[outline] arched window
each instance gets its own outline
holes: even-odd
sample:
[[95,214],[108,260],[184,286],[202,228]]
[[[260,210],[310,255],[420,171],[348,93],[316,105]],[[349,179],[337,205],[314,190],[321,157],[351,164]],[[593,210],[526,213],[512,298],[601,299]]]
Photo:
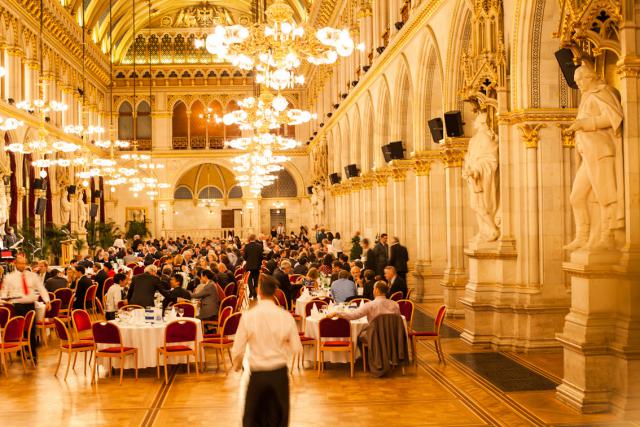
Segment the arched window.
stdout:
[[172,129],[173,149],[186,149],[188,146],[188,125],[186,105],[181,101],[174,103],[172,119]]
[[[217,123],[215,119],[211,119],[208,125],[209,127],[209,132],[210,148],[215,148],[219,149],[224,147],[225,131],[225,127],[223,123]],[[212,109],[211,113],[212,117],[216,116],[221,117],[223,116],[223,112],[222,105],[218,101],[214,101],[208,106]]]
[[188,187],[184,186],[177,187],[174,193],[174,199],[185,200],[190,200],[194,197],[191,191]]
[[196,101],[191,105],[190,126],[190,142],[191,148],[206,148],[205,134],[206,128],[206,120],[200,117],[204,115],[204,106],[200,101]]
[[212,186],[207,186],[203,188],[199,191],[198,198],[201,199],[221,199],[223,198],[223,194],[221,190],[216,187]]
[[142,101],[137,108],[136,135],[138,139],[147,140],[151,140],[152,138],[151,110],[149,103],[145,101]]
[[133,110],[131,105],[129,102],[125,102],[119,107],[118,114],[118,139],[123,140],[133,140],[133,116],[132,114]]
[[235,186],[231,188],[228,195],[229,199],[241,199],[243,196],[243,192],[241,187],[239,186]]
[[263,188],[261,194],[261,198],[270,198],[293,197],[297,197],[297,187],[293,177],[285,168],[277,173],[277,178],[274,184]]
[[[226,138],[227,140],[241,137],[241,131],[238,125],[230,125],[232,126],[227,126],[226,131]],[[236,101],[230,101],[227,105],[226,109],[226,113],[228,113],[239,109],[238,105],[237,105]]]

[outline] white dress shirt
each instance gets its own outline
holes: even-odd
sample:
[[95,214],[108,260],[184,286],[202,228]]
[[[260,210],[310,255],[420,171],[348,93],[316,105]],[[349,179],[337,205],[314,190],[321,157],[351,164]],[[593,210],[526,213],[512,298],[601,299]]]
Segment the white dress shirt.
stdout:
[[[30,271],[19,272],[18,269],[6,275],[2,283],[2,287],[0,290],[0,298],[7,299],[12,299],[11,303],[21,303],[25,304],[34,303],[41,296],[43,301],[47,303],[50,301],[48,293],[44,287],[39,275]],[[27,286],[27,293],[24,292],[23,279],[23,273]]]
[[108,289],[106,296],[106,305],[105,312],[116,312],[118,309],[118,304],[122,299],[122,288],[119,284],[115,283]]
[[234,361],[243,358],[247,344],[249,348],[249,365],[252,372],[259,371],[270,371],[285,367],[293,355],[302,351],[302,346],[295,322],[291,314],[278,306],[271,300],[260,300],[256,306],[243,313],[234,341],[232,352]]

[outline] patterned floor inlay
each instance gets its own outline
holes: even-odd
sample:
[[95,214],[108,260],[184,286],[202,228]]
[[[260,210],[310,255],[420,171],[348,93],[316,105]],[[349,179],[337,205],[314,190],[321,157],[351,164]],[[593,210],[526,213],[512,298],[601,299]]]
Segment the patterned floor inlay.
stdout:
[[504,392],[547,390],[552,390],[556,388],[558,384],[499,353],[455,353],[449,355],[454,359],[463,364]]

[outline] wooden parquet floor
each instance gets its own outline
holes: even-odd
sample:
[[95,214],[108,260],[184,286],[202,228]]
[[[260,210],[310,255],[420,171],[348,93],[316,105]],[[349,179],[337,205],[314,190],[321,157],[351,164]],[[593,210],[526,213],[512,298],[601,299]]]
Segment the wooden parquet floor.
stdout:
[[[419,366],[407,368],[404,377],[398,369],[390,378],[376,379],[362,372],[361,364],[357,366],[355,379],[350,379],[347,365],[329,365],[320,379],[308,363],[305,370],[294,370],[291,380],[291,426],[382,426],[573,426],[577,425],[608,426],[636,426],[640,424],[624,421],[611,414],[582,415],[555,399],[553,390],[504,393],[451,357],[447,356],[447,365],[438,364],[433,347],[422,345],[419,349]],[[209,357],[208,370],[197,379],[193,372],[188,377],[184,365],[172,370],[169,386],[155,378],[155,369],[142,370],[138,381],[134,380],[132,373],[126,373],[123,385],[119,386],[117,377],[101,378],[97,386],[90,385],[90,373],[84,376],[81,358],[66,382],[53,376],[57,355],[57,340],[49,340],[49,348],[40,347],[40,363],[37,369],[28,368],[25,372],[15,358],[9,369],[9,379],[0,375],[0,426],[188,426],[239,426],[241,418],[247,375],[216,371],[213,357]],[[472,349],[456,338],[447,338],[444,342],[445,354],[483,351]],[[524,355],[514,355],[514,360],[536,365],[536,355],[529,362]],[[548,365],[560,361],[556,354],[545,359]],[[548,376],[556,381],[557,370]]]

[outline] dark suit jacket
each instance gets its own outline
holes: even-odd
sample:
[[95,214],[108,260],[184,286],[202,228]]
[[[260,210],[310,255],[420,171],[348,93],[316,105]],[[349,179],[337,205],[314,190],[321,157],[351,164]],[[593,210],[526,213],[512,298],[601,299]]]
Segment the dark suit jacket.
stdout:
[[73,305],[73,309],[84,309],[84,299],[87,291],[89,287],[93,285],[92,280],[85,276],[83,276],[75,282],[75,297]]
[[153,264],[155,262],[156,258],[150,252],[146,254],[144,258],[144,264],[145,266]]
[[407,294],[408,290],[405,280],[398,276],[397,275],[392,285],[390,282],[390,288],[388,296],[389,297],[395,293],[395,292],[402,291],[403,295],[403,298],[405,298]]
[[108,274],[102,269],[94,276],[93,280],[98,284],[98,290],[97,295],[101,297],[104,284],[105,280],[108,278]]
[[288,275],[278,268],[276,268],[272,276],[278,281],[280,289],[284,292],[288,300],[291,300],[292,286],[289,279]]
[[390,247],[390,255],[388,264],[396,268],[397,273],[408,273],[408,264],[409,258],[407,248],[399,244],[395,244]]
[[216,274],[216,278],[218,283],[223,289],[230,283],[234,282],[234,278],[232,274],[228,269],[225,273],[219,272]]
[[362,297],[370,300],[373,301],[375,297],[374,297],[373,293],[375,282],[375,280],[371,280],[371,281],[363,283],[363,293]]
[[374,255],[375,271],[377,275],[384,275],[384,269],[388,264],[388,259],[387,246],[380,243],[377,243],[373,250]]
[[164,289],[160,291],[164,298],[162,303],[163,313],[168,306],[175,304],[178,300],[178,298],[191,299],[191,294],[185,289],[181,287],[177,287],[170,290],[164,290]]
[[308,271],[308,269],[306,265],[302,264],[297,264],[293,269],[293,273],[296,274],[306,275]]
[[148,273],[143,273],[133,277],[127,296],[128,303],[142,306],[143,307],[153,307],[155,302],[155,292],[161,289],[160,279],[159,278]]
[[54,292],[55,290],[68,287],[68,283],[66,279],[67,278],[62,277],[54,276],[45,281],[44,285],[46,290],[49,292]]
[[243,258],[246,260],[245,269],[249,271],[254,270],[260,270],[262,265],[263,255],[263,247],[262,242],[254,241],[247,244],[244,248],[243,253]]
[[374,250],[370,248],[371,249],[367,249],[366,256],[366,260],[364,266],[364,270],[368,269],[373,271],[376,272],[376,261],[375,254]]

